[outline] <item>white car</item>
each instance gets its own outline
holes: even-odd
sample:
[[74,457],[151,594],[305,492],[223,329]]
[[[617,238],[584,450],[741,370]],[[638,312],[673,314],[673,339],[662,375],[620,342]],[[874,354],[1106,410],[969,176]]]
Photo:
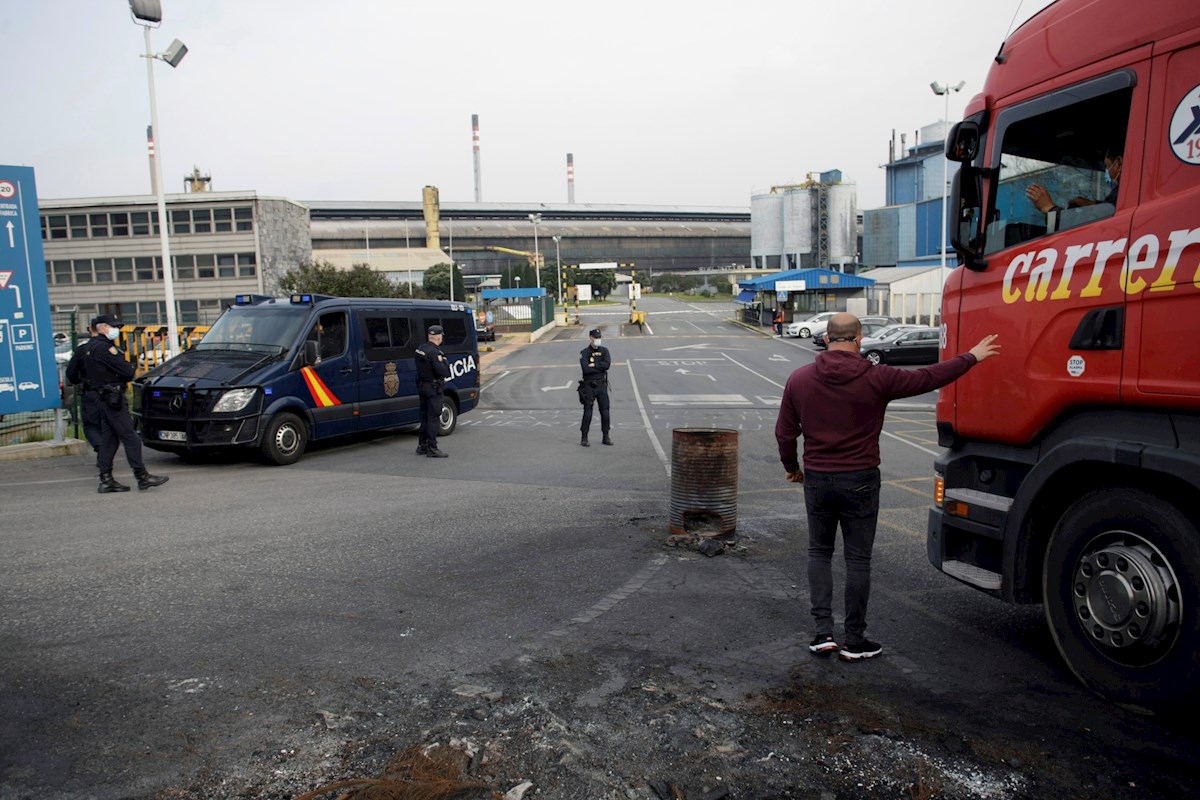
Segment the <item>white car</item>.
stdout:
[[18,388],[22,391],[31,391],[39,389],[39,384],[29,381],[25,381],[20,383]]
[[[786,326],[784,332],[786,336],[804,338],[823,334],[828,320],[837,313],[832,311],[819,313],[805,320],[793,322]],[[814,333],[814,327],[819,327],[820,333]]]
[[9,383],[0,383],[0,392],[16,392],[16,388],[13,384]]

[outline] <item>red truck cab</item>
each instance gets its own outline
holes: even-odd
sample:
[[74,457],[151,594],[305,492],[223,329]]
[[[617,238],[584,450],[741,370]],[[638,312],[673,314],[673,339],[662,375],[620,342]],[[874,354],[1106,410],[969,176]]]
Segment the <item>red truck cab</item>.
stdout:
[[1043,603],[1055,644],[1074,673],[1089,688],[1120,703],[1155,712],[1200,700],[1200,111],[1200,6],[1192,0],[1058,0],[1015,31],[999,50],[981,92],[947,138],[946,156],[961,164],[950,201],[952,242],[962,261],[947,282],[943,297],[944,353],[957,353],[991,333],[999,333],[1003,353],[942,391],[937,410],[940,443],[949,449],[937,459],[937,490],[928,525],[928,555],[934,567],[1010,603]]

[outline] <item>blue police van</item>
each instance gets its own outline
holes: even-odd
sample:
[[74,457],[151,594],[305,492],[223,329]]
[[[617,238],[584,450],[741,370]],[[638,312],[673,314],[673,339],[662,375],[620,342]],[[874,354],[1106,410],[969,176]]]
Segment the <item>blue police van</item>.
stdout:
[[145,446],[186,456],[228,448],[256,448],[268,462],[281,465],[295,463],[312,440],[420,423],[415,348],[427,340],[426,329],[435,324],[444,327],[442,347],[452,371],[445,385],[440,435],[450,435],[459,415],[477,406],[481,382],[476,332],[470,307],[455,302],[335,297],[299,293],[282,299],[250,294],[238,297],[197,345],[134,380],[134,414]]

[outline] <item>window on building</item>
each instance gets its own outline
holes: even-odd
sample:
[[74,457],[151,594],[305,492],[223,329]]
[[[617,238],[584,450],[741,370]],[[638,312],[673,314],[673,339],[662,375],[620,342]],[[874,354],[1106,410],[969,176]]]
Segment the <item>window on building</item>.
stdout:
[[149,212],[130,212],[131,229],[132,235],[138,236],[141,235],[149,235],[150,231],[149,222]]
[[155,277],[154,262],[154,257],[135,257],[134,262],[137,281],[153,281]]
[[57,285],[69,285],[73,283],[73,279],[72,266],[70,260],[57,260],[53,262],[54,282]]
[[221,254],[217,256],[218,278],[232,278],[236,277],[236,256],[233,254]]
[[220,301],[215,299],[202,299],[198,301],[200,317],[199,324],[204,324],[211,325],[220,316],[223,307]]
[[175,234],[187,234],[191,233],[191,219],[190,210],[186,209],[177,209],[169,211],[169,214],[172,226],[172,232]]
[[212,211],[213,218],[214,232],[219,233],[232,232],[233,228],[233,210],[229,208],[217,208]]
[[113,283],[113,260],[109,258],[93,259],[93,265],[96,283]]
[[107,213],[95,213],[89,215],[89,224],[92,238],[108,238],[109,234],[108,229],[108,217]]
[[234,209],[235,230],[240,231],[253,231],[253,215],[251,207],[241,207]]
[[199,323],[199,302],[195,300],[181,300],[177,302],[178,314],[177,323],[183,325],[194,325]]
[[70,238],[75,239],[88,239],[87,214],[75,214],[68,217],[70,232]]
[[175,277],[180,280],[193,280],[195,277],[195,257],[191,255],[172,256],[175,263]]
[[133,258],[114,258],[113,260],[116,282],[121,283],[128,283],[133,281]]
[[238,275],[243,278],[256,276],[256,258],[254,253],[237,253]]
[[195,255],[196,275],[197,279],[210,279],[215,277],[215,256],[211,255]]
[[49,215],[47,218],[47,226],[49,233],[49,238],[53,240],[68,239],[67,218],[65,215]]
[[195,233],[212,233],[212,209],[192,209],[192,218],[193,228]]
[[92,264],[90,259],[77,259],[73,261],[74,280],[76,284],[88,284],[93,283]]
[[137,304],[137,319],[139,325],[157,325],[165,323],[165,302],[144,301]]
[[112,237],[126,237],[130,235],[129,220],[129,212],[115,212],[110,214],[111,230]]

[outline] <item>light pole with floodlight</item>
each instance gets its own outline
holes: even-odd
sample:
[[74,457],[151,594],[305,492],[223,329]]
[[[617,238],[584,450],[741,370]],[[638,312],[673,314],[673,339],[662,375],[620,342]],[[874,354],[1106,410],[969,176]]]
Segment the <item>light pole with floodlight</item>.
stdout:
[[[948,165],[949,161],[943,151],[942,216],[941,222],[940,273],[944,284],[946,277],[946,253],[947,203]],[[946,132],[943,139],[948,138],[949,120],[948,104],[950,92],[959,92],[965,84],[964,80],[953,86],[948,84],[944,86],[935,81],[929,85],[934,93],[945,98],[944,124],[946,125]]]
[[561,259],[560,254],[560,247],[561,235],[554,235],[552,238],[555,244],[556,254],[556,271],[558,275],[558,293],[559,303],[565,304],[563,296]]
[[535,278],[537,288],[541,288],[540,277],[540,258],[538,244],[538,227],[542,220],[542,216],[539,212],[534,214],[529,214],[528,217],[534,228],[535,248]]
[[162,265],[168,333],[168,356],[173,357],[179,353],[178,334],[173,281],[173,266],[171,260],[168,233],[169,222],[166,211],[162,163],[162,135],[157,118],[156,97],[153,69],[153,59],[161,59],[174,69],[187,53],[187,47],[176,38],[162,54],[155,54],[152,49],[150,29],[162,23],[161,3],[157,0],[129,0],[130,10],[136,24],[141,25],[144,29],[151,117],[151,125],[155,138],[155,155],[154,162],[158,220],[161,245]]

